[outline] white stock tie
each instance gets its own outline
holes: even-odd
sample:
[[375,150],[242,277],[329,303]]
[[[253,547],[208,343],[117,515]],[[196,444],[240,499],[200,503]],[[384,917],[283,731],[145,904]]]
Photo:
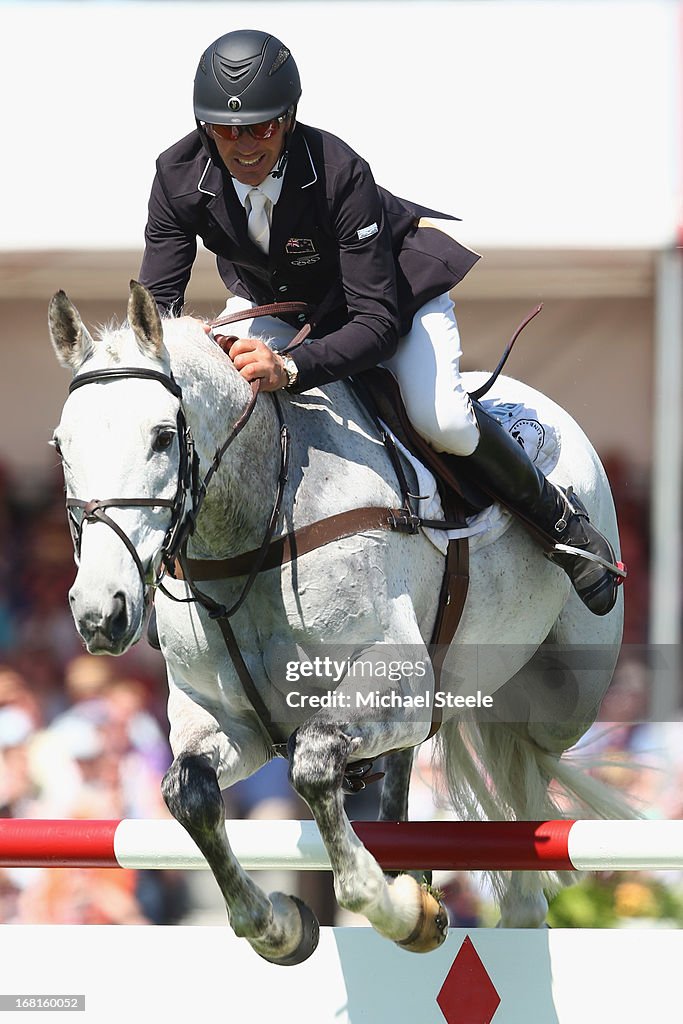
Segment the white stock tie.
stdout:
[[270,199],[260,189],[254,188],[249,192],[248,196],[250,207],[247,226],[248,236],[252,241],[262,252],[267,253],[269,248],[270,227],[268,217],[268,210],[271,204]]

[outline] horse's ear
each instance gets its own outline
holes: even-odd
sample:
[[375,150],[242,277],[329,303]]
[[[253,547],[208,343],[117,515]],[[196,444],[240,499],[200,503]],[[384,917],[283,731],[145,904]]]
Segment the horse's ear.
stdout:
[[161,320],[155,300],[149,291],[137,281],[131,279],[130,286],[130,293],[127,311],[128,320],[143,354],[153,357],[160,357],[163,345],[163,330]]
[[60,290],[51,299],[48,311],[48,321],[50,338],[58,360],[62,366],[76,371],[95,348],[93,341],[84,325],[78,311],[68,298],[64,291]]

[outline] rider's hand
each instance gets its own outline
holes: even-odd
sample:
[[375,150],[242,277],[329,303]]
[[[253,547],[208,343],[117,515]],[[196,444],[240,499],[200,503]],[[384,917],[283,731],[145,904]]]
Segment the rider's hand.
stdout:
[[250,382],[257,378],[261,378],[261,391],[275,391],[287,386],[289,379],[283,364],[281,356],[274,352],[260,339],[252,338],[239,338],[231,346],[228,353],[234,364],[244,379]]
[[[257,378],[262,379],[261,390],[266,391],[274,391],[286,387],[289,382],[289,378],[285,370],[281,357],[270,349],[264,342],[254,338],[240,338],[233,342],[228,351],[230,357],[242,376],[249,382]],[[213,336],[221,347],[226,351],[227,336],[213,332],[209,323],[203,323],[203,327],[206,333]]]

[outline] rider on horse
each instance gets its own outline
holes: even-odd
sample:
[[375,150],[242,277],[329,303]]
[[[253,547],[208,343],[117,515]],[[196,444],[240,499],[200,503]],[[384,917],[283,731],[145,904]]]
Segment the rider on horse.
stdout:
[[[256,337],[234,340],[229,354],[246,380],[261,378],[262,391],[286,388],[297,393],[354,375],[380,364],[393,371],[414,428],[437,450],[456,456],[459,471],[520,518],[566,572],[583,603],[598,616],[613,609],[621,576],[611,545],[593,525],[578,498],[553,486],[528,458],[522,446],[465,392],[459,370],[461,346],[450,292],[479,258],[444,231],[456,218],[401,200],[375,184],[369,165],[340,139],[295,120],[301,90],[298,70],[289,50],[274,36],[258,31],[234,31],[212,42],[200,59],[193,90],[197,128],[159,157],[149,205],[145,252],[139,279],[151,291],[162,311],[180,311],[197,251],[197,236],[217,257],[218,272],[230,292],[257,305],[287,300],[305,301],[314,311],[315,328],[290,356],[281,356]],[[298,317],[283,315],[289,327],[301,328]]]

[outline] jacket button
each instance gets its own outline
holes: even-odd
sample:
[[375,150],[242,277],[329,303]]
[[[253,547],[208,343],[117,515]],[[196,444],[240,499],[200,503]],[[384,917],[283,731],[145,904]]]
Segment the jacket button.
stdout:
[[287,292],[288,288],[288,286],[286,285],[282,285],[278,287],[278,291],[281,293]]
[[297,318],[298,322],[303,323],[306,321],[306,314],[302,313],[297,316]]

